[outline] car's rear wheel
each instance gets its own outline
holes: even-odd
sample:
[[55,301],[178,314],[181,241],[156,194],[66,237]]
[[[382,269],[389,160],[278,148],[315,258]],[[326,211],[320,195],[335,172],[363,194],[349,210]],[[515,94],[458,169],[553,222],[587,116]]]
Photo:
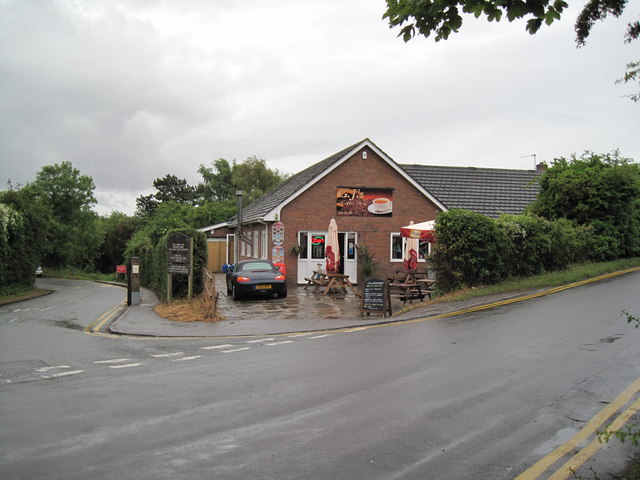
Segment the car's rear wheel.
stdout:
[[240,295],[235,285],[232,285],[232,297],[234,301],[239,299],[240,297]]
[[286,298],[287,296],[287,291],[283,291],[285,292],[278,292],[277,294],[278,298]]

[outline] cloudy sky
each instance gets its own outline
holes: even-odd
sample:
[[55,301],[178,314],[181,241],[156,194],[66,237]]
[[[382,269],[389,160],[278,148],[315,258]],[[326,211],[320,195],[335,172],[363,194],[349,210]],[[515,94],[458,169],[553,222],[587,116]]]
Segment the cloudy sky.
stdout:
[[133,214],[136,196],[153,192],[152,181],[169,173],[198,184],[198,167],[220,157],[240,161],[254,154],[266,160],[269,166],[292,174],[368,136],[398,163],[532,169],[534,153],[539,162],[588,150],[607,153],[618,147],[623,155],[640,161],[640,106],[623,97],[633,86],[615,84],[628,62],[640,59],[640,42],[623,44],[625,25],[640,15],[640,2],[631,2],[623,18],[597,23],[585,48],[575,48],[573,22],[582,2],[575,3],[562,20],[531,37],[520,23],[466,20],[459,34],[441,42],[419,38],[405,44],[383,19],[385,0],[214,0],[0,0],[0,188],[33,181],[40,167],[67,161],[95,180],[99,214],[116,210]]

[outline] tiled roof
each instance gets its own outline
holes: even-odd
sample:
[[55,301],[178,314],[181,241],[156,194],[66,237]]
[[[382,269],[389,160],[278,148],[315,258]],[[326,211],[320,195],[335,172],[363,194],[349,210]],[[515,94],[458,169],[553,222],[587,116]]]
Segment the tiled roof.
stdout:
[[399,165],[405,172],[449,209],[460,208],[493,217],[498,217],[501,213],[514,214],[522,214],[527,206],[537,198],[540,185],[534,181],[540,174],[534,170],[518,170],[483,168],[416,165]]
[[[243,210],[243,224],[259,220],[288,199],[295,195],[298,191],[302,189],[341,159],[355,148],[365,141],[360,141],[303,170],[287,179],[273,190],[266,193],[247,206]],[[228,224],[235,226],[236,220],[235,215]]]
[[[264,194],[243,209],[243,224],[257,221],[272,213],[324,174],[356,148],[366,145],[377,149],[388,162],[402,171],[429,195],[447,209],[461,208],[494,217],[502,213],[522,214],[525,207],[536,199],[539,187],[537,182],[532,182],[539,174],[533,170],[517,170],[417,165],[398,165],[367,138],[338,152],[290,177],[273,190]],[[236,216],[229,220],[229,226],[236,226]]]

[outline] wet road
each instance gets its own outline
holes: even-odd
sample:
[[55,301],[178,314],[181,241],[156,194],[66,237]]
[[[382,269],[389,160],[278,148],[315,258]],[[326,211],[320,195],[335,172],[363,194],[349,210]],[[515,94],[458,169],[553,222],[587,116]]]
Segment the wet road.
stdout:
[[263,478],[268,479],[328,478],[363,479],[509,479],[517,476],[581,428],[640,375],[640,333],[620,315],[621,310],[640,313],[640,273],[635,273],[519,304],[453,318],[345,332],[297,336],[210,340],[101,338],[86,335],[73,325],[87,326],[123,299],[122,290],[83,284],[56,294],[12,306],[22,311],[5,308],[0,313],[0,478],[227,479]]

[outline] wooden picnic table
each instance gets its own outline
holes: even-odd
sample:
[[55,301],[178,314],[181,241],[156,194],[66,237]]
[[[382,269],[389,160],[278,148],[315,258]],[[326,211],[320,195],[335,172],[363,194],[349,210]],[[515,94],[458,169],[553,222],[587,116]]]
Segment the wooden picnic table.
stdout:
[[325,272],[316,269],[310,277],[306,277],[307,283],[304,288],[306,291],[310,285],[314,287],[313,293],[317,292],[319,288],[326,287],[330,280]]
[[349,280],[349,275],[335,272],[327,272],[319,270],[314,270],[312,276],[304,278],[308,283],[304,286],[305,290],[312,286],[314,287],[313,291],[314,293],[322,288],[322,293],[325,297],[331,290],[342,290],[346,293],[348,293],[347,289],[350,289],[353,294],[358,295],[353,285]]
[[329,280],[325,287],[323,292],[323,296],[326,296],[329,291],[333,289],[342,289],[344,293],[348,293],[346,288],[349,288],[353,294],[358,295],[353,285],[349,280],[349,275],[339,273],[335,272],[328,272],[324,274]]
[[401,299],[405,304],[408,300],[410,304],[414,300],[422,301],[426,296],[430,296],[430,292],[422,289],[422,282],[404,282],[396,281],[389,283],[390,293],[390,297]]

